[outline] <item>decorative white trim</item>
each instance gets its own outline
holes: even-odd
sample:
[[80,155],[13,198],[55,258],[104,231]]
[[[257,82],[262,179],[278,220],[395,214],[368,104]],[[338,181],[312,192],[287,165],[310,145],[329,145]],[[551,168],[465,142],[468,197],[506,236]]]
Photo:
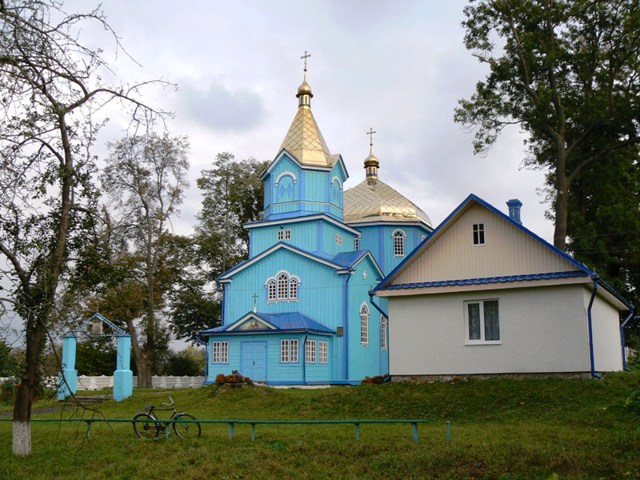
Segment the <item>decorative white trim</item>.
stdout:
[[[405,231],[401,229],[397,229],[392,232],[391,236],[393,241],[393,252],[395,257],[402,257],[406,256],[406,244],[407,236]],[[402,252],[398,254],[398,250],[396,247],[396,241],[400,238],[402,243],[401,246]]]
[[342,192],[342,183],[338,177],[337,176],[333,176],[331,180],[331,182],[332,186],[334,182],[337,181],[339,187]]
[[297,178],[293,172],[287,170],[287,171],[282,172],[276,179],[274,183],[274,186],[278,186],[282,177],[286,176],[290,176],[293,180],[294,184],[297,183]]
[[366,346],[369,344],[369,329],[370,309],[366,302],[362,302],[359,309],[361,341],[360,340],[361,345]]

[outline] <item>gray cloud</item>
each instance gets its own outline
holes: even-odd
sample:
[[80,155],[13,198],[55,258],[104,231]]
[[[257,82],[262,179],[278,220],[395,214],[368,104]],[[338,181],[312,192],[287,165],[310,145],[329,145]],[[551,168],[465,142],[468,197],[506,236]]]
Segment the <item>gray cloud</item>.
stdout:
[[205,91],[188,84],[180,87],[178,111],[181,117],[203,125],[210,129],[225,132],[241,132],[251,130],[262,123],[266,115],[263,99],[256,93],[246,89],[231,90],[219,83],[212,83]]

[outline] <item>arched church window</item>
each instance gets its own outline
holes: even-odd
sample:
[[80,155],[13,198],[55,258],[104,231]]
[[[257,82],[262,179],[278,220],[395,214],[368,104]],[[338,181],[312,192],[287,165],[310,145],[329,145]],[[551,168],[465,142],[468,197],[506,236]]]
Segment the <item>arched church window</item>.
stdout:
[[267,283],[267,287],[268,301],[274,301],[277,299],[276,290],[276,283],[275,279],[270,279]]
[[340,201],[342,189],[339,179],[335,176],[332,180],[331,186],[332,200],[337,203],[340,203]]
[[268,301],[273,302],[287,301],[294,300],[298,300],[299,294],[300,279],[286,271],[279,271],[276,276],[268,278],[265,284],[267,291],[267,295]]
[[290,300],[294,300],[298,298],[298,282],[297,278],[294,277],[289,280],[289,298]]
[[277,278],[277,298],[280,300],[288,299],[288,275],[285,273],[280,273]]
[[361,329],[361,345],[368,345],[369,317],[370,313],[368,306],[365,304],[363,304],[360,309]]
[[393,236],[394,256],[405,256],[405,243],[406,237],[405,233],[401,230],[397,230],[393,232]]

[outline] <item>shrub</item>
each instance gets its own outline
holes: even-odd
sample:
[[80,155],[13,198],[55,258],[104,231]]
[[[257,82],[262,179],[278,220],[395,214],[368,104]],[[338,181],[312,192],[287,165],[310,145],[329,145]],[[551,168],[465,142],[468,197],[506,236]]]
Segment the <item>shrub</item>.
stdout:
[[240,374],[236,369],[230,375],[218,374],[216,377],[216,384],[220,385],[231,384],[231,385],[236,384],[244,384],[253,385],[252,381],[249,377],[245,377]]
[[7,379],[0,383],[0,402],[13,402],[15,399],[16,391],[17,379],[12,377]]
[[640,415],[640,390],[634,390],[625,402],[625,406],[629,412],[631,412]]
[[389,375],[379,375],[381,376],[365,377],[361,382],[361,384],[375,384],[377,385],[385,383],[389,381],[390,379]]

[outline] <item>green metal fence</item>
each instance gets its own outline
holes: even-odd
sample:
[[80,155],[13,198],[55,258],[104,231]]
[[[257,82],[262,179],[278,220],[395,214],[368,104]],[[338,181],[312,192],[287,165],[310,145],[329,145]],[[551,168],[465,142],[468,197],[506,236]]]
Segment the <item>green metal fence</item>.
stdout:
[[[419,436],[418,425],[429,423],[427,419],[361,419],[339,420],[250,420],[228,419],[209,419],[187,420],[181,419],[177,422],[184,423],[219,424],[227,424],[228,438],[233,439],[236,434],[235,430],[237,425],[251,425],[251,440],[255,441],[257,434],[257,425],[353,425],[355,429],[355,441],[361,441],[361,425],[381,424],[385,425],[396,424],[406,424],[411,426],[411,431],[414,443],[419,443]],[[32,419],[31,422],[56,423],[85,423],[87,427],[87,438],[91,435],[92,425],[96,423],[125,423],[148,422],[148,420],[95,418],[86,419],[80,418],[59,419]],[[451,422],[447,420],[445,437],[447,441],[451,441]],[[177,420],[159,419],[155,422],[169,425]],[[9,418],[0,418],[0,421],[13,421]],[[165,428],[165,435],[169,436],[169,428]]]

